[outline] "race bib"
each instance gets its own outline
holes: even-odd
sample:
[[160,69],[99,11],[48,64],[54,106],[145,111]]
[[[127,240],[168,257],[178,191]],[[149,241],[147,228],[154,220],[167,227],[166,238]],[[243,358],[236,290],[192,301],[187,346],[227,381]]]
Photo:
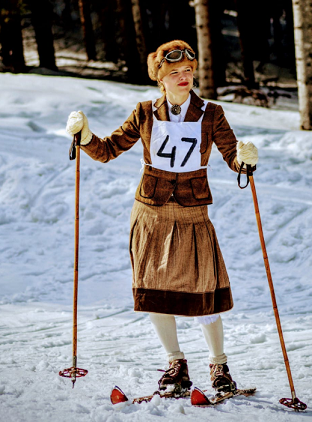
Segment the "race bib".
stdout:
[[195,171],[202,168],[201,163],[200,144],[201,146],[201,129],[202,118],[196,122],[177,122],[163,121],[157,120],[154,116],[150,147],[150,153],[153,167],[163,170],[180,173],[185,172]]

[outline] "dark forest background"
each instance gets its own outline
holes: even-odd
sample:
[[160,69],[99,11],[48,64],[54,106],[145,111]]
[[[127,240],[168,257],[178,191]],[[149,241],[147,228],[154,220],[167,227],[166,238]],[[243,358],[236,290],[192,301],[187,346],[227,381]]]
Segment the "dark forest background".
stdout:
[[[193,2],[187,0],[6,0],[1,0],[0,15],[1,72],[31,72],[88,77],[113,80],[137,84],[155,84],[147,77],[146,56],[162,43],[175,39],[183,39],[196,50],[198,45],[194,6]],[[218,89],[235,86],[244,87],[245,91],[268,88],[270,93],[276,93],[278,88],[296,89],[296,70],[294,42],[292,0],[257,1],[245,0],[210,0],[208,4],[215,85]]]

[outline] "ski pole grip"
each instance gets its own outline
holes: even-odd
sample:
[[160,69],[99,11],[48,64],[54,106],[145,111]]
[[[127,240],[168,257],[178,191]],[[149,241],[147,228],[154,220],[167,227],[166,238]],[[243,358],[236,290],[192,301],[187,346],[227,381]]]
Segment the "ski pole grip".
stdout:
[[70,147],[69,152],[69,159],[71,160],[75,160],[76,156],[76,146],[80,146],[81,136],[81,132],[79,132],[74,135],[73,140]]
[[81,131],[77,133],[74,135],[75,146],[80,146],[81,136]]
[[253,171],[256,170],[256,166],[252,166],[248,164],[246,165],[247,167],[246,175],[247,181],[245,186],[241,186],[241,176],[243,168],[245,164],[243,161],[240,166],[240,167],[237,179],[239,188],[241,189],[245,189],[248,186],[249,182],[249,177],[252,176],[253,176]]

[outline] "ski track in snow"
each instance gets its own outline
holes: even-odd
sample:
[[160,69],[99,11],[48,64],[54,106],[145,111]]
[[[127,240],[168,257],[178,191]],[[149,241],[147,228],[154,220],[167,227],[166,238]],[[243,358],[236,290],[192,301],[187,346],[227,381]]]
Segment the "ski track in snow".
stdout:
[[[81,154],[80,237],[78,330],[78,366],[89,370],[88,376],[77,380],[75,388],[71,389],[71,381],[58,376],[58,371],[71,366],[72,346],[72,282],[73,274],[75,165],[67,159],[70,140],[65,131],[67,116],[73,110],[83,110],[88,117],[91,129],[100,136],[107,135],[124,121],[138,102],[159,97],[158,89],[82,79],[2,74],[0,78],[1,91],[0,136],[1,141],[0,164],[0,276],[0,356],[1,368],[0,385],[1,421],[93,421],[97,422],[209,420],[230,421],[306,421],[311,418],[312,276],[312,204],[311,133],[297,131],[298,112],[270,110],[236,104],[222,103],[229,121],[239,139],[254,142],[259,148],[259,165],[254,175],[263,227],[280,314],[297,396],[309,405],[307,412],[298,414],[278,404],[281,397],[291,397],[275,323],[258,234],[250,189],[238,190],[235,174],[228,169],[217,150],[213,149],[208,173],[215,204],[209,208],[209,215],[216,229],[232,285],[235,308],[223,316],[226,350],[232,375],[240,387],[258,386],[254,397],[236,397],[214,408],[192,408],[188,400],[160,400],[156,397],[150,404],[111,406],[109,399],[110,390],[116,383],[131,397],[154,392],[160,375],[156,370],[165,368],[166,358],[147,315],[133,312],[130,262],[128,254],[129,218],[140,173],[141,144],[137,145],[114,161],[104,165]],[[177,321],[179,340],[188,360],[190,373],[194,384],[212,393],[208,372],[208,353],[199,325],[191,318],[178,317]]]

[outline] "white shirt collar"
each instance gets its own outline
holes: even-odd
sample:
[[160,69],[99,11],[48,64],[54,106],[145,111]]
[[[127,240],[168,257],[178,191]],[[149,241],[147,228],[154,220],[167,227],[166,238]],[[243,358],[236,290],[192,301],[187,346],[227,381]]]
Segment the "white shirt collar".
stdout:
[[175,122],[182,122],[186,119],[185,118],[191,100],[191,96],[190,93],[187,99],[181,106],[181,112],[179,115],[175,115],[171,113],[171,108],[173,104],[170,103],[168,99],[167,100],[168,107],[169,111],[169,115],[170,121]]

